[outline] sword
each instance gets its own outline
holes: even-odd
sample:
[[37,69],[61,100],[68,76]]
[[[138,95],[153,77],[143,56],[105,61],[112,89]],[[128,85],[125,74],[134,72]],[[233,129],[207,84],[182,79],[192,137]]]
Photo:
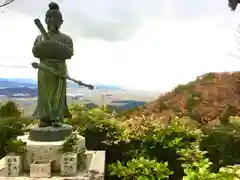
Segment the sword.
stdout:
[[44,28],[41,22],[37,17],[35,20],[34,18],[34,22],[36,26],[37,26],[45,40],[50,40],[50,36],[49,35]]
[[49,72],[61,78],[69,80],[79,85],[79,86],[83,86],[88,88],[92,90],[93,88],[94,90],[94,86],[90,84],[86,84],[79,80],[77,80],[68,76],[69,75],[64,75],[54,70],[54,69],[43,64],[40,64],[36,62],[35,62],[31,63],[31,64],[33,68],[42,70],[46,72]]

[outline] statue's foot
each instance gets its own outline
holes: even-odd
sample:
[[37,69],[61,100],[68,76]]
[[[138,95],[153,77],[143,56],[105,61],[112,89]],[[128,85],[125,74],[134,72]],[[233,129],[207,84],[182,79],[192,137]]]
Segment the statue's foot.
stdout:
[[40,122],[39,127],[46,127],[50,126],[49,123],[44,122]]
[[61,127],[62,125],[60,122],[56,121],[52,123],[52,126],[55,127]]
[[52,121],[49,121],[51,120],[47,117],[44,117],[40,119],[40,122],[39,127],[48,127],[52,125]]

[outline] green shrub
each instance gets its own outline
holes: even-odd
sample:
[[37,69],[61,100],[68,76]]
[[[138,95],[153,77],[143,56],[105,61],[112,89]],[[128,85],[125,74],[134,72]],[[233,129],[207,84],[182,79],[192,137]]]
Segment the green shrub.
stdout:
[[125,166],[121,164],[120,160],[109,166],[110,175],[113,176],[117,176],[117,177],[122,179],[123,180],[164,180],[169,179],[169,174],[170,176],[173,172],[168,169],[168,164],[167,162],[163,163],[160,163],[155,160],[146,159],[143,157],[138,157],[140,158],[132,159],[133,160],[127,162]]
[[193,143],[191,147],[186,149],[182,149],[177,153],[181,155],[180,159],[185,163],[181,164],[184,169],[184,173],[183,180],[234,180],[239,178],[240,168],[237,166],[230,166],[222,167],[218,170],[214,170],[214,166],[216,166],[215,164],[211,162],[209,158],[205,158],[208,153],[207,151],[201,151],[200,148],[199,143]]
[[229,118],[229,122],[227,122],[235,128],[240,128],[240,118],[237,116],[230,116]]
[[[207,158],[205,158],[205,154],[208,152],[201,151],[198,149],[197,151],[193,149],[189,149],[187,150],[185,149],[178,153],[182,154],[182,156],[183,160],[185,156],[185,162],[182,166],[184,167],[184,171],[185,175],[183,176],[183,180],[235,180],[239,179],[240,175],[240,170],[239,166],[231,166],[221,167],[219,171],[215,172],[212,171],[213,163]],[[190,163],[189,159],[191,159]]]
[[227,165],[231,165],[238,162],[240,159],[240,154],[239,149],[240,145],[240,141],[236,139],[233,135],[226,132],[221,132],[215,131],[209,135],[205,137],[201,143],[201,149],[207,151],[207,157],[214,163],[213,170],[215,172],[219,171],[219,167],[220,168]]
[[75,152],[75,149],[77,145],[77,140],[78,140],[77,136],[78,134],[77,132],[73,132],[70,136],[67,137],[65,141],[60,148],[59,151],[62,153]]
[[[78,128],[82,129],[81,133],[86,139],[87,149],[103,149],[107,151],[106,163],[109,165],[118,161],[124,164],[132,160],[135,156],[137,154],[147,159],[156,159],[157,162],[168,162],[170,171],[174,171],[172,178],[181,177],[183,176],[183,169],[181,165],[182,161],[178,160],[179,156],[176,152],[182,148],[186,148],[190,146],[191,142],[200,141],[197,139],[201,139],[202,134],[200,130],[196,129],[190,128],[185,125],[180,124],[178,119],[172,122],[169,126],[165,127],[158,125],[153,124],[143,127],[144,130],[141,132],[135,132],[134,129],[130,129],[124,126],[120,126],[118,121],[115,119],[110,119],[108,115],[104,111],[100,109],[92,109],[84,112],[84,114],[82,110],[77,116],[79,123],[74,123],[83,126]],[[87,121],[80,119],[87,116],[88,117]],[[86,123],[82,124],[81,125],[81,121]]]
[[173,179],[181,178],[183,175],[183,169],[181,165],[183,162],[179,159],[180,157],[178,153],[179,150],[187,148],[191,146],[193,142],[199,142],[204,134],[200,130],[195,128],[189,127],[180,123],[181,119],[176,118],[171,124],[166,127],[162,126],[152,126],[146,134],[143,140],[142,146],[139,153],[148,157],[152,159],[156,159],[159,162],[168,162],[169,168],[170,170],[174,171],[174,175],[170,177]]
[[239,179],[239,169],[240,171],[239,167],[235,166],[221,167],[219,171],[220,172],[215,173],[211,171],[212,162],[210,162],[208,158],[204,158],[206,159],[202,159],[197,162],[193,162],[192,164],[184,164],[184,169],[185,175],[182,180],[235,180]]
[[18,119],[14,118],[9,118],[5,117],[7,118],[0,118],[0,152],[0,158],[4,157],[7,154],[6,149],[8,141],[8,140],[12,139],[16,139],[17,137],[18,136],[23,134],[24,132],[22,128],[22,124]]
[[97,122],[100,120],[110,119],[111,117],[111,116],[106,108],[107,107],[94,108],[90,109],[86,108],[84,105],[72,104],[69,109],[73,116],[73,118],[71,119],[67,119],[66,118],[65,123],[71,124],[73,127],[78,128],[83,128],[88,124],[93,122]]
[[11,101],[10,101],[6,102],[7,103],[1,105],[0,110],[0,117],[14,117],[18,118],[20,117],[22,113],[18,107],[15,102]]
[[7,140],[5,149],[6,153],[6,154],[15,155],[20,155],[26,152],[26,142],[24,142],[18,139],[9,139],[11,140]]
[[216,175],[216,179],[225,180],[236,180],[240,179],[240,167],[238,165],[235,165],[231,166],[221,167],[219,171]]
[[4,104],[1,104],[0,109],[0,154],[0,158],[4,157],[6,154],[10,152],[12,148],[16,148],[19,144],[16,144],[20,141],[14,141],[12,140],[17,138],[17,136],[21,135],[26,131],[28,126],[33,122],[33,118],[23,117],[21,116],[21,112],[17,106],[13,101],[9,101]]
[[85,106],[81,105],[72,105],[70,109],[71,113],[73,114],[73,118],[66,121],[64,122],[73,125],[74,129],[78,129],[81,135],[85,137],[86,137],[86,144],[87,148],[92,150],[97,149],[103,149],[103,142],[108,139],[112,137],[119,132],[120,127],[119,129],[117,122],[116,124],[116,119],[113,119],[111,115],[108,112],[107,108],[105,107],[96,108],[88,109]]

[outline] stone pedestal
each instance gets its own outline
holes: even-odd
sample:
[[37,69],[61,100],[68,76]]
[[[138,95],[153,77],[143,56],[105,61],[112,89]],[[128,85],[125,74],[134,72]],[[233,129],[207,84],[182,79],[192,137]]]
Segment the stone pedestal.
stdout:
[[[62,156],[62,154],[59,150],[63,144],[64,143],[64,139],[63,141],[47,142],[42,142],[29,140],[29,135],[19,136],[18,138],[27,143],[27,151],[25,155],[24,162],[24,169],[25,171],[29,171],[30,169],[30,164],[31,164],[35,161],[43,160],[46,161],[52,161],[53,163],[53,171],[59,172],[61,170],[61,166],[60,164]],[[85,138],[81,136],[78,136],[78,141],[77,145],[76,150],[80,152],[85,150]]]
[[[6,170],[7,170],[4,165],[5,160],[6,162],[6,157],[2,158],[0,161],[0,180],[8,180],[12,179],[17,180],[34,180],[32,179],[44,180],[48,179],[55,180],[67,180],[65,179],[72,180],[104,180],[105,160],[105,151],[86,151],[85,154],[87,156],[86,163],[86,170],[82,171],[78,169],[77,173],[75,176],[67,177],[62,177],[59,172],[55,172],[51,173],[51,177],[46,179],[46,175],[47,174],[42,174],[43,173],[41,172],[46,172],[47,169],[38,166],[37,169],[35,166],[36,171],[41,173],[40,175],[39,173],[37,176],[40,178],[34,178],[33,179],[34,174],[31,178],[30,176],[32,175],[28,172],[22,172],[20,176],[11,178],[12,177],[6,177]],[[49,161],[38,161],[38,163],[33,163],[36,164],[42,165],[46,167],[45,165],[48,164],[48,172],[49,172]],[[39,177],[45,175],[45,179],[44,177]],[[48,177],[49,177],[49,173],[48,173],[47,173]],[[31,171],[34,172],[34,171],[35,170]],[[36,175],[35,173],[35,177],[36,177]]]
[[64,124],[60,127],[38,127],[38,125],[32,128],[31,129],[29,133],[29,140],[35,141],[46,142],[62,141],[63,140],[70,135],[71,135],[72,131],[72,126],[65,124]]

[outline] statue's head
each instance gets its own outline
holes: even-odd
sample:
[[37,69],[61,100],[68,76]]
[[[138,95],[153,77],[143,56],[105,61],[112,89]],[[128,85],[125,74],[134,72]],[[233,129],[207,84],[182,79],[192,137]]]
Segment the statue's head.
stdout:
[[51,32],[58,32],[60,27],[62,24],[63,23],[62,14],[59,10],[59,5],[57,3],[53,2],[52,1],[49,5],[49,9],[46,13],[45,17],[45,21],[47,25],[48,31]]

